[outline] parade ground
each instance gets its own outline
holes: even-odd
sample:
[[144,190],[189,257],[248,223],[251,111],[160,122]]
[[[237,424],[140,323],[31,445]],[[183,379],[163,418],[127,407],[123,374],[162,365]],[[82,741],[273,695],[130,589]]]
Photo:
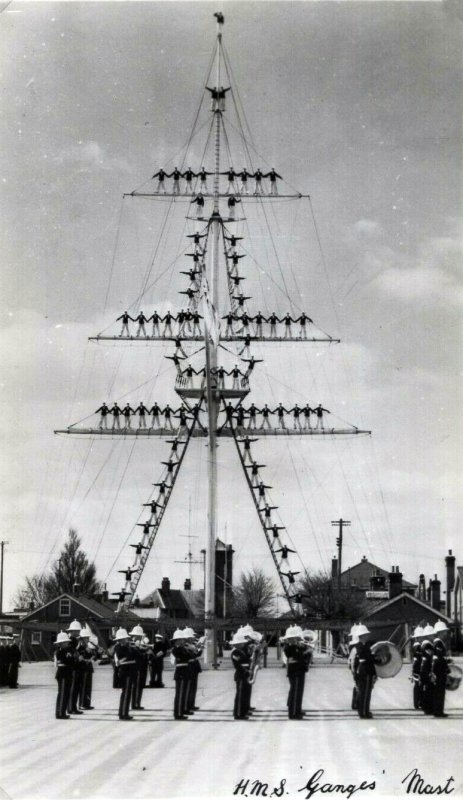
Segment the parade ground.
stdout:
[[[0,689],[1,738],[0,798],[150,798],[309,797],[329,793],[343,796],[372,797],[432,793],[424,790],[427,784],[438,794],[463,795],[463,691],[447,692],[447,719],[427,717],[412,708],[408,665],[392,680],[378,680],[373,691],[372,720],[360,720],[350,708],[352,681],[346,665],[316,663],[308,675],[304,698],[305,720],[288,720],[285,707],[287,688],[285,670],[271,657],[268,668],[258,672],[252,700],[256,710],[249,721],[234,721],[232,711],[234,691],[233,674],[226,659],[220,669],[201,673],[197,701],[201,709],[186,721],[173,721],[173,671],[165,670],[165,689],[144,689],[143,711],[133,712],[134,721],[118,721],[119,691],[112,688],[112,667],[97,665],[94,677],[94,710],[61,722],[54,718],[56,687],[52,663],[23,664],[19,689]],[[344,790],[332,788],[342,783]]]

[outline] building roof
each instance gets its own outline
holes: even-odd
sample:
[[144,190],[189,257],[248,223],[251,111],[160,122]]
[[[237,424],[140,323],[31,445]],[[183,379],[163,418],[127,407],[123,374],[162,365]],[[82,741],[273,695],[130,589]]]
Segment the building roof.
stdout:
[[[364,556],[359,563],[345,570],[341,574],[341,579],[342,583],[349,585],[355,584],[359,589],[370,589],[370,578],[374,575],[378,575],[384,577],[387,581],[389,577],[388,571],[372,563]],[[403,579],[402,586],[411,589],[417,588],[417,584],[411,583]]]
[[[80,606],[93,616],[106,621],[113,620],[116,624],[118,621],[118,617],[114,608],[110,603],[102,602],[87,597],[83,595],[77,597],[67,593],[63,593],[31,611],[21,619],[25,622],[30,621],[35,617],[44,609],[64,598],[68,599],[72,602]],[[133,619],[135,622],[138,618],[134,612],[124,609],[123,616],[127,619]]]
[[373,608],[370,608],[363,618],[366,620],[371,619],[380,611],[400,602],[401,602],[404,597],[409,602],[423,608],[423,616],[428,615],[433,615],[438,617],[450,625],[451,621],[446,615],[414,596],[406,592],[402,592],[394,598],[380,602],[374,604]]

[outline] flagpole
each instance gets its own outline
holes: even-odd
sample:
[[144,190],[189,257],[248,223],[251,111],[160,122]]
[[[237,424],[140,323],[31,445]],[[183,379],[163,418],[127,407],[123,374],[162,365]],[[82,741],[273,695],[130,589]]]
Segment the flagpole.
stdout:
[[[219,409],[219,401],[217,389],[217,335],[211,336],[205,325],[206,337],[206,377],[209,431],[208,454],[208,532],[206,552],[205,613],[206,642],[204,653],[204,663],[215,665],[217,652],[217,633],[214,625],[215,615],[215,559],[217,528],[217,449],[216,432]],[[213,312],[217,314],[219,307],[219,286],[218,279],[220,228],[221,224],[219,201],[220,147],[221,110],[218,102],[215,112],[215,125],[216,129],[215,142],[214,203],[210,224],[212,228],[212,251],[210,267],[210,285],[212,298]],[[217,61],[216,90],[220,88],[221,27],[219,23],[218,28],[216,57]],[[213,623],[208,627],[208,622]]]

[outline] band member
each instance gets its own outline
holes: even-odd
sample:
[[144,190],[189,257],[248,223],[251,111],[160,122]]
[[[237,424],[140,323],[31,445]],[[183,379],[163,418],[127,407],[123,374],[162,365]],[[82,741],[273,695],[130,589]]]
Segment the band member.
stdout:
[[412,667],[411,680],[413,684],[413,705],[416,710],[421,709],[421,674],[422,652],[420,641],[413,644],[413,654]]
[[98,656],[98,649],[90,644],[91,631],[86,627],[81,630],[77,647],[77,653],[80,660],[80,685],[78,701],[80,709],[87,710],[93,709],[92,702],[92,691],[94,667],[92,662]]
[[118,680],[121,691],[119,706],[119,719],[124,721],[134,719],[129,715],[130,705],[136,673],[136,663],[134,649],[129,640],[129,635],[125,629],[119,628],[115,636],[114,658],[118,674]]
[[74,661],[74,655],[70,649],[71,640],[67,633],[60,631],[55,642],[55,647],[54,662],[56,669],[55,677],[58,684],[58,692],[55,713],[56,719],[71,719],[67,712],[72,682],[72,678]]
[[357,651],[356,647],[358,643],[357,632],[358,625],[353,625],[349,633],[350,640],[348,646],[349,651],[347,663],[350,670],[353,676],[354,682],[351,705],[352,710],[358,710],[358,687],[355,679],[354,670],[354,663]]
[[303,720],[302,702],[304,689],[305,675],[308,667],[307,662],[307,649],[303,641],[303,634],[302,630],[299,626],[293,625],[288,628],[283,639],[283,649],[287,663],[287,675],[290,686],[287,703],[289,719]]
[[449,716],[444,711],[445,702],[446,682],[449,671],[449,660],[446,655],[446,648],[443,640],[439,638],[435,638],[433,642],[434,654],[432,661],[431,676],[433,684],[433,713],[435,717],[445,717]]
[[19,634],[13,634],[8,648],[9,654],[8,684],[9,688],[18,688],[18,671],[20,666],[21,656],[21,651],[18,644]]
[[185,644],[190,647],[191,656],[189,664],[189,677],[187,695],[187,714],[192,714],[200,708],[196,704],[196,697],[198,681],[198,676],[202,671],[200,660],[201,652],[202,654],[204,640],[197,640],[193,629],[188,628],[184,631],[185,639]]
[[133,654],[135,662],[134,678],[132,688],[132,708],[135,710],[145,710],[141,704],[143,691],[146,681],[148,666],[148,655],[147,648],[143,641],[144,637],[144,633],[143,629],[140,625],[136,625],[130,632],[131,645],[133,650]]
[[250,707],[250,696],[249,687],[251,660],[251,656],[249,640],[240,628],[235,634],[231,642],[232,646],[231,656],[231,660],[235,670],[234,679],[236,686],[233,715],[236,720],[245,720],[249,719]]
[[164,658],[169,650],[168,644],[162,635],[157,633],[154,637],[154,642],[150,649],[149,665],[150,667],[150,681],[149,686],[153,688],[164,688],[163,677]]
[[175,660],[175,667],[174,676],[175,686],[174,709],[174,720],[183,720],[187,719],[188,688],[190,673],[189,668],[189,664],[191,657],[191,651],[185,642],[185,631],[178,629],[174,633],[172,639],[172,655]]
[[353,670],[354,677],[358,690],[358,706],[357,710],[360,718],[365,718],[369,719],[373,716],[370,711],[371,694],[376,678],[375,660],[371,651],[370,632],[365,625],[361,624],[357,626],[356,635],[358,639],[356,646],[356,654],[354,659]]
[[80,634],[82,629],[80,622],[75,619],[70,625],[67,631],[70,641],[70,647],[74,660],[72,672],[72,683],[69,700],[68,709],[68,714],[75,714],[79,715],[83,713],[77,706],[81,687],[84,666],[82,657],[78,654],[77,650],[80,638]]
[[426,639],[421,643],[422,657],[420,674],[421,682],[421,707],[426,716],[433,714],[434,704],[434,687],[432,679],[432,664],[434,653],[432,642]]

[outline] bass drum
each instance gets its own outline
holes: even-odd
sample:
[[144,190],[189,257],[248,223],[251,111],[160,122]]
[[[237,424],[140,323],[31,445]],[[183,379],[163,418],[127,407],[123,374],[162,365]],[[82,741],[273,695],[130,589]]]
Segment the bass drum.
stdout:
[[396,646],[388,640],[382,642],[378,642],[372,645],[371,650],[374,656],[376,673],[379,678],[391,678],[398,674],[402,666],[403,660],[400,652]]
[[450,691],[454,691],[458,689],[460,685],[463,675],[463,671],[460,667],[453,663],[449,664],[449,672],[446,678],[446,689]]

